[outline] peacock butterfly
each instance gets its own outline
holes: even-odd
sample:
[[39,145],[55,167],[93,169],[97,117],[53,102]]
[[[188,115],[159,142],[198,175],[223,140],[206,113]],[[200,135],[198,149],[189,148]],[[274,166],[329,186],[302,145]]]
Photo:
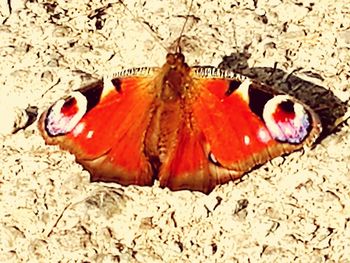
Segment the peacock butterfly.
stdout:
[[278,93],[268,86],[236,73],[215,68],[191,68],[186,64],[184,55],[178,47],[177,52],[167,54],[165,64],[160,68],[141,68],[122,71],[115,74],[112,78],[100,80],[75,91],[68,97],[59,100],[40,116],[39,129],[47,144],[56,144],[74,154],[78,162],[90,172],[92,181],[116,182],[125,185],[152,185],[154,180],[159,179],[161,187],[167,187],[173,190],[189,189],[209,193],[215,186],[238,178],[256,166],[264,163],[273,158],[313,144],[322,129],[319,118],[310,108],[291,96]]

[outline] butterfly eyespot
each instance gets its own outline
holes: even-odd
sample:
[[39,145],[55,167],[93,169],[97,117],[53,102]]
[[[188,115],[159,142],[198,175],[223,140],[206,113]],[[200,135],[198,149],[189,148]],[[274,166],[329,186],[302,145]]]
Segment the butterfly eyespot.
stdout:
[[69,98],[60,100],[55,103],[48,111],[45,120],[45,128],[49,136],[56,136],[65,134],[71,131],[79,122],[86,112],[87,108],[87,101],[84,95],[79,92],[73,92]]
[[239,88],[242,82],[238,80],[231,80],[229,84],[229,88],[226,90],[225,95],[228,96],[229,96],[235,91]]
[[263,113],[263,118],[270,133],[273,138],[277,140],[282,142],[286,142],[292,144],[300,144],[308,135],[311,128],[311,118],[309,114],[306,110],[301,104],[290,99],[290,97],[286,95],[279,95],[269,100],[265,105]]

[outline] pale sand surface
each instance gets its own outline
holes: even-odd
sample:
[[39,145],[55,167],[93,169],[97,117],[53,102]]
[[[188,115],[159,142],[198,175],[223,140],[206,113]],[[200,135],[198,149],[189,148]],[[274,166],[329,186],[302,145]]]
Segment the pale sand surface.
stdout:
[[[1,139],[0,202],[0,262],[261,262],[350,262],[350,141],[349,121],[343,122],[337,129],[331,130],[333,122],[345,119],[350,91],[350,6],[348,0],[295,1],[287,0],[258,1],[255,7],[253,1],[196,1],[185,32],[183,50],[190,65],[205,65],[233,68],[299,97],[319,113],[325,126],[323,137],[311,151],[294,153],[288,156],[278,158],[244,176],[241,180],[218,187],[209,195],[188,191],[174,192],[157,187],[123,187],[116,184],[89,183],[89,174],[73,161],[75,157],[53,146],[46,146],[37,129],[36,123],[11,135],[13,120],[29,106],[38,107],[40,113],[56,100],[94,78],[125,68],[163,65],[166,52],[160,45],[169,46],[178,38],[190,1],[125,1],[134,17],[115,1],[44,1],[33,1],[0,1],[0,94],[1,132],[7,135]],[[148,26],[154,31],[153,36],[146,30]]]

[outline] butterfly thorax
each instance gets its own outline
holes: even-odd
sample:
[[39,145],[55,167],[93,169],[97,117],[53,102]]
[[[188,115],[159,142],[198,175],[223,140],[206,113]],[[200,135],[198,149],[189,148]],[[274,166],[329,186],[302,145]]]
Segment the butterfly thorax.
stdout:
[[185,56],[181,53],[168,53],[166,59],[166,63],[161,70],[163,71],[162,78],[163,76],[162,83],[162,87],[161,96],[160,96],[163,101],[172,101],[177,100],[185,96],[186,89],[190,84],[191,79],[189,76],[190,68],[185,62]]

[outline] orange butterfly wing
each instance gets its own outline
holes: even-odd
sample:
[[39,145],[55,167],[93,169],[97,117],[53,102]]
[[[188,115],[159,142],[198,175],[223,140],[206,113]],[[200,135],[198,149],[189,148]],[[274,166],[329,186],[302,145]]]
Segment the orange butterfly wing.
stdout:
[[[189,89],[195,94],[191,94],[185,104],[190,106],[183,111],[193,112],[190,118],[184,118],[178,132],[177,142],[169,160],[161,169],[159,177],[162,186],[167,186],[174,190],[183,189],[192,189],[209,192],[217,185],[239,177],[257,165],[265,162],[277,156],[293,151],[306,145],[310,145],[318,135],[321,130],[319,119],[313,111],[293,98],[285,95],[276,95],[266,87],[247,79],[231,78],[223,78],[219,76],[224,73],[204,74],[199,71],[199,75],[193,74],[193,86]],[[287,115],[283,118],[286,122],[280,122],[279,131],[286,129],[295,130],[293,134],[286,132],[285,137],[277,139],[273,131],[274,127],[267,127],[264,117],[269,121],[269,109],[272,105],[264,107],[273,97],[289,100],[299,109],[303,109],[308,121],[308,127],[294,127]]]
[[154,93],[150,90],[152,79],[145,77],[126,77],[115,79],[110,83],[104,85],[102,81],[94,83],[73,93],[71,97],[58,101],[46,112],[40,118],[39,127],[43,136],[48,144],[58,144],[63,149],[70,151],[85,168],[91,172],[91,181],[115,181],[125,185],[133,184],[148,185],[153,184],[153,170],[144,153],[144,147],[143,143],[146,131],[150,121],[152,104],[154,100]]

